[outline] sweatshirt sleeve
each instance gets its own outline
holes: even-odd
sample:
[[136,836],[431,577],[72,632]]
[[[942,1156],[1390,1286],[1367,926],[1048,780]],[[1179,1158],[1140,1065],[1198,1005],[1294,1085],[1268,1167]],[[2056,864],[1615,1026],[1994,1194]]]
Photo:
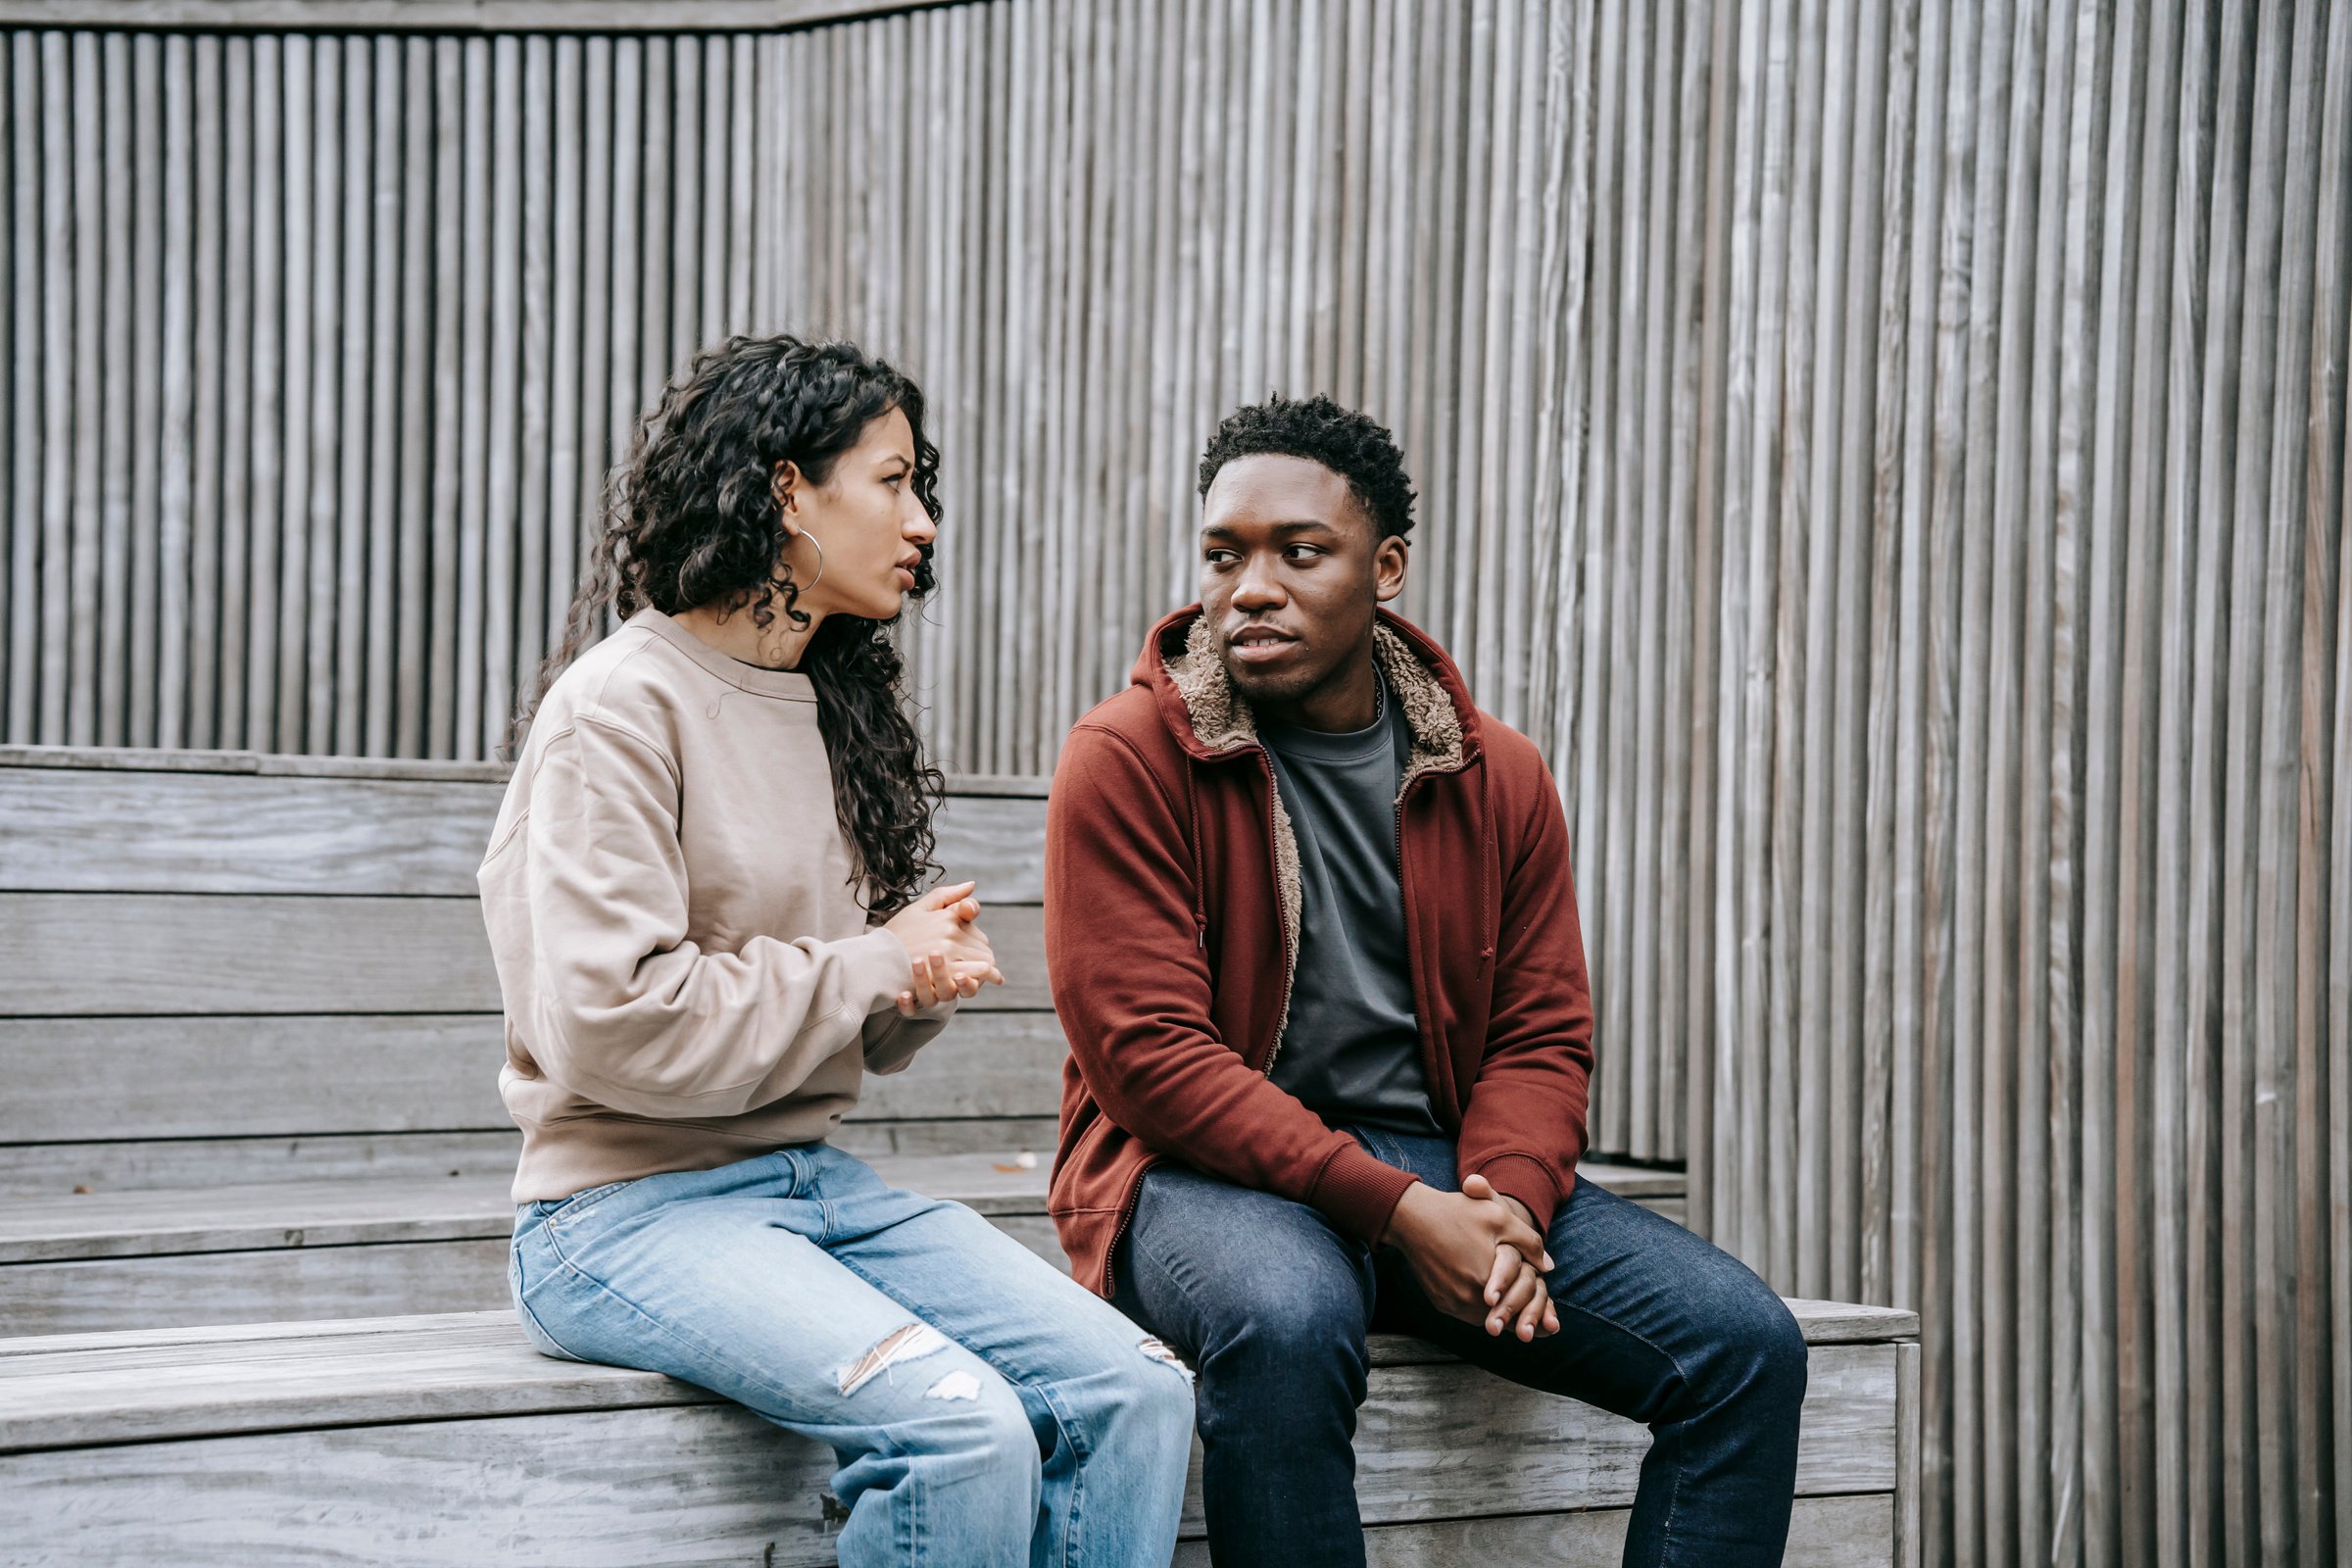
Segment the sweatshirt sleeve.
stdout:
[[862,1032],[864,1065],[869,1072],[885,1075],[904,1070],[922,1048],[938,1037],[956,1010],[956,1000],[951,996],[930,1008],[919,1009],[910,1016],[900,1014],[893,1004],[867,1017]]
[[1463,1115],[1457,1151],[1460,1175],[1484,1174],[1497,1192],[1520,1200],[1543,1231],[1574,1188],[1576,1167],[1586,1146],[1593,1018],[1562,808],[1548,772],[1532,757],[1534,782],[1526,791],[1532,799],[1516,837],[1517,854],[1505,876],[1490,1021],[1480,1073]]
[[911,982],[911,965],[896,936],[877,928],[844,941],[751,939],[737,952],[706,951],[688,939],[688,883],[678,840],[678,794],[668,760],[652,743],[615,725],[584,717],[548,746],[531,784],[525,887],[531,938],[530,1033],[532,1055],[550,1080],[614,1109],[658,1118],[701,1118],[738,1115],[790,1094],[826,1058],[860,1040],[868,1018]]
[[1236,1045],[1221,1039],[1211,1013],[1213,982],[1192,905],[1193,864],[1185,829],[1172,805],[1124,739],[1082,723],[1069,737],[1049,798],[1046,916],[1048,967],[1054,1003],[1080,1075],[1107,1116],[1154,1150],[1223,1179],[1311,1204],[1353,1235],[1377,1244],[1398,1200],[1417,1178],[1377,1159],[1246,1061]]

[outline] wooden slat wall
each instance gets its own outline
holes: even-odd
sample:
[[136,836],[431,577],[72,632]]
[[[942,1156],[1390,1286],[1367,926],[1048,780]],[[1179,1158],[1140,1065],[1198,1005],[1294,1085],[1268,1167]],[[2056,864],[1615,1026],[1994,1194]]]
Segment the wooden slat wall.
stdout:
[[1189,594],[1193,459],[1219,413],[1273,386],[1359,402],[1399,431],[1423,499],[1410,612],[1453,647],[1488,706],[1546,748],[1571,814],[1601,1026],[1594,1146],[1691,1165],[1691,1219],[1790,1290],[1920,1308],[1930,1557],[1980,1563],[2325,1562],[2352,1532],[2352,636],[2344,369],[2352,345],[2352,3],[2082,0],[989,0],[766,33],[6,33],[0,82],[9,285],[0,732],[9,740],[481,757],[569,583],[580,516],[632,415],[695,344],[735,326],[845,332],[905,361],[930,390],[947,464],[942,593],[906,634],[940,759],[969,772],[1043,773],[1069,719],[1119,684],[1143,626]]

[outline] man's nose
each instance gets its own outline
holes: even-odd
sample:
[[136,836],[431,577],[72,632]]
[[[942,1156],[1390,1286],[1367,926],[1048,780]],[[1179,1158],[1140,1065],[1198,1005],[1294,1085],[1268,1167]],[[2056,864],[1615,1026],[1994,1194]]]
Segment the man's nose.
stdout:
[[1236,609],[1248,611],[1275,608],[1284,603],[1285,597],[1277,579],[1271,571],[1251,566],[1245,568],[1236,586],[1232,602]]

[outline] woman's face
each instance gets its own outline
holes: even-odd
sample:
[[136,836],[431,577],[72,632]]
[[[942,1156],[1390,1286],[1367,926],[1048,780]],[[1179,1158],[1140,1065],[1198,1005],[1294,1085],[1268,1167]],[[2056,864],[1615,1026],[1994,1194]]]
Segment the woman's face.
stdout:
[[903,411],[893,409],[868,423],[857,445],[840,456],[823,485],[810,484],[794,464],[779,465],[776,479],[787,495],[785,518],[791,530],[815,541],[792,540],[784,561],[796,582],[806,585],[797,607],[805,612],[887,620],[899,614],[905,596],[913,589],[922,549],[936,539],[936,527],[914,491],[914,435]]

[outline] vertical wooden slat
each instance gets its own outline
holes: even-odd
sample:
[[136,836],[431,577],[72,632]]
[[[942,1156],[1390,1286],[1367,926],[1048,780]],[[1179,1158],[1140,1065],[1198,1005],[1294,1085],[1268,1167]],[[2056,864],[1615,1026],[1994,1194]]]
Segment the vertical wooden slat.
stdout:
[[[261,241],[264,172],[260,152],[267,127],[255,89],[257,69],[266,41],[234,38],[224,41],[226,113],[222,276],[221,481],[220,650],[219,683],[220,723],[217,744],[230,749],[245,746],[249,735],[250,672],[258,656],[249,644],[253,623],[249,593],[260,548],[258,488],[263,415],[251,373],[266,331],[274,336],[274,292],[264,292],[264,281],[274,278],[274,250],[266,262]],[[275,202],[273,175],[268,193],[272,214]]]
[[759,106],[756,81],[757,42],[751,34],[738,34],[729,41],[728,71],[732,86],[728,131],[730,145],[727,224],[727,270],[723,334],[754,331],[752,305],[753,236],[756,214],[755,123]]
[[235,662],[225,658],[222,473],[228,461],[223,430],[224,377],[234,357],[226,351],[223,333],[229,280],[222,263],[224,143],[229,118],[222,78],[222,43],[217,36],[193,39],[194,320],[192,349],[193,471],[191,476],[190,644],[187,655],[187,722],[184,744],[201,748],[219,744],[220,685],[223,670],[234,672]]
[[[2056,6],[2044,21],[2039,105],[2038,202],[2030,225],[2011,216],[2012,236],[2025,227],[2033,237],[2032,339],[2023,452],[2025,531],[2023,681],[2016,875],[2019,894],[2018,984],[2014,1027],[2017,1050],[2017,1208],[2021,1217],[2049,1213],[2057,1187],[2051,1168],[2065,1161],[2068,1135],[2053,1122],[2052,1063],[2067,1048],[2054,1034],[2051,903],[2041,889],[2057,875],[2052,723],[2056,618],[2053,546],[2056,527],[2058,353],[2063,332],[2070,75],[2073,64],[2074,7]],[[2049,1460],[2068,1411],[2053,1384],[2054,1343],[2062,1332],[2053,1298],[2064,1287],[2055,1269],[2062,1245],[2053,1228],[2023,1219],[2016,1265],[2019,1500],[2015,1549],[2021,1562],[2051,1557],[2070,1499]],[[2021,73],[2018,103],[2029,102],[2033,83]]]
[[584,339],[603,340],[602,301],[583,307],[584,276],[603,266],[583,267],[584,151],[588,169],[602,171],[610,146],[593,146],[583,125],[585,48],[581,39],[565,37],[554,41],[551,291],[547,493],[543,524],[545,540],[543,573],[537,584],[544,621],[517,663],[523,697],[529,696],[541,661],[561,643],[566,608],[578,573],[584,479],[589,477],[584,410],[600,410],[602,400],[584,397]]
[[678,293],[671,284],[672,226],[683,217],[671,207],[674,160],[671,51],[668,39],[649,38],[642,42],[643,100],[641,114],[640,222],[632,237],[640,245],[639,277],[642,292],[638,324],[637,379],[630,402],[630,417],[653,403],[689,346],[672,342],[671,312]]
[[[314,466],[331,447],[318,425],[319,408],[332,402],[331,358],[337,223],[334,206],[333,117],[320,115],[322,91],[331,93],[334,80],[332,42],[297,34],[285,39],[281,83],[283,122],[283,365],[269,368],[283,379],[281,439],[282,482],[276,515],[275,626],[269,749],[296,753],[305,750],[307,612],[313,585]],[[327,520],[332,503],[315,508],[320,524]]]
[[523,134],[523,39],[503,35],[491,42],[488,143],[500,152],[490,162],[487,428],[481,702],[478,757],[496,757],[513,700],[516,653],[520,535],[529,525],[522,512],[521,398],[522,394],[524,170],[531,157]]
[[618,466],[628,455],[632,426],[642,403],[639,353],[642,177],[644,45],[638,38],[613,40],[613,114],[612,137],[610,390],[608,450],[610,464]]
[[160,120],[157,132],[164,206],[158,259],[162,292],[158,503],[158,649],[153,744],[169,749],[189,745],[192,571],[195,455],[196,294],[209,280],[201,274],[195,215],[197,172],[195,49],[191,39],[177,35],[160,41]]
[[368,133],[371,158],[370,225],[372,288],[368,311],[366,522],[359,541],[345,543],[346,563],[363,562],[361,585],[343,612],[364,623],[343,631],[337,657],[362,666],[349,675],[352,712],[337,711],[337,750],[371,756],[396,756],[394,680],[399,580],[409,566],[403,558],[402,470],[404,348],[420,337],[403,332],[404,184],[423,169],[423,160],[403,156],[402,105],[409,87],[400,40],[386,34],[371,40],[373,99]]
[[93,329],[80,350],[96,357],[96,430],[76,429],[77,453],[95,453],[96,467],[76,477],[87,480],[97,507],[97,593],[89,608],[97,620],[96,719],[92,738],[105,745],[126,744],[131,624],[137,613],[130,590],[133,532],[132,397],[134,204],[133,121],[129,35],[112,31],[98,39],[98,62],[81,119],[79,150],[92,158],[86,172],[92,187],[86,207],[77,189],[77,250],[86,249],[96,270],[97,290],[81,303],[95,315],[76,324]]
[[525,681],[529,680],[545,652],[550,597],[547,578],[550,518],[551,467],[561,455],[550,450],[555,402],[552,388],[554,170],[554,41],[542,35],[523,40],[519,104],[521,163],[519,287],[519,416],[518,431],[514,649],[507,679],[495,696],[500,727],[485,743],[495,756]]
[[[127,157],[130,222],[112,234],[117,247],[128,239],[125,273],[130,318],[126,444],[129,450],[127,596],[122,612],[128,620],[129,646],[123,739],[135,747],[157,744],[158,660],[162,617],[164,524],[161,489],[164,455],[164,250],[166,243],[163,180],[163,38],[149,32],[125,38],[127,109],[131,124]],[[124,183],[124,167],[117,166],[114,178]]]
[[484,711],[486,673],[492,657],[487,639],[491,612],[486,602],[491,502],[490,392],[492,337],[493,244],[488,242],[493,209],[492,42],[470,37],[462,43],[463,119],[452,118],[460,159],[459,222],[444,232],[470,237],[449,271],[436,271],[444,286],[455,277],[460,308],[454,324],[459,377],[450,445],[458,454],[459,490],[454,560],[456,649],[453,756],[478,760],[490,721]]
[[365,37],[348,36],[339,41],[341,68],[339,152],[341,208],[327,220],[341,224],[339,341],[333,349],[338,401],[332,447],[319,474],[317,493],[332,497],[319,559],[316,565],[312,608],[309,743],[311,750],[356,756],[363,738],[369,528],[371,363],[377,358],[372,333],[374,185],[372,51]]
[[43,654],[40,581],[45,555],[43,374],[46,345],[43,306],[51,290],[43,272],[44,104],[39,41],[31,31],[18,29],[9,38],[11,218],[11,518],[6,734],[11,744],[30,744],[39,732],[39,676]]
[[61,195],[70,197],[71,292],[68,296],[71,342],[60,344],[59,365],[71,364],[70,396],[71,425],[52,432],[62,452],[70,454],[69,486],[59,486],[70,506],[71,554],[51,557],[66,562],[71,619],[52,623],[64,625],[65,739],[74,744],[92,745],[99,740],[106,514],[104,449],[104,290],[105,112],[98,34],[79,32],[71,35],[71,65],[60,70],[61,87],[69,68],[73,116],[55,134],[71,138],[71,184],[60,178]]
[[429,694],[432,689],[427,639],[436,604],[429,587],[440,568],[434,546],[438,523],[431,507],[442,489],[441,465],[435,464],[437,326],[449,290],[431,288],[434,236],[441,231],[440,139],[444,124],[438,108],[436,45],[428,39],[404,40],[403,184],[401,203],[399,543],[393,710],[393,756],[422,757],[437,726],[430,726]]

